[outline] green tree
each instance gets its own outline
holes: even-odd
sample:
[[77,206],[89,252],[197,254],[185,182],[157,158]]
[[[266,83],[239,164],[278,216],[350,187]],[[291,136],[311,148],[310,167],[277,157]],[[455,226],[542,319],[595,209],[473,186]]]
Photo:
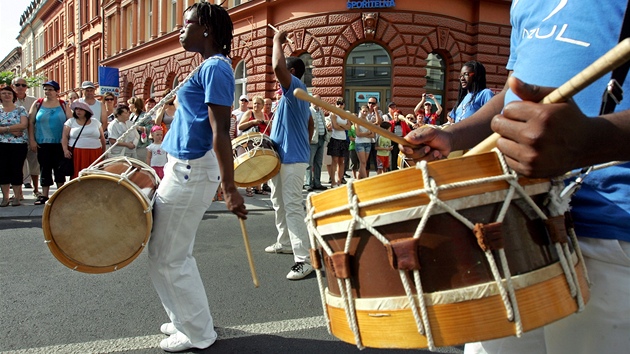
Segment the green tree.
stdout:
[[[30,87],[39,87],[42,83],[46,81],[46,77],[41,75],[37,76],[30,76],[24,77]],[[8,71],[0,72],[0,84],[10,85],[12,81],[16,76],[14,72]]]

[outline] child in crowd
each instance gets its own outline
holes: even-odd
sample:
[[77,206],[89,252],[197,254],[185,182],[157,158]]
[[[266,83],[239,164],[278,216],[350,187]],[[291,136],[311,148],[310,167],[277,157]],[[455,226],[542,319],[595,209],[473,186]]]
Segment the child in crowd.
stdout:
[[162,179],[164,175],[163,168],[167,161],[167,151],[162,150],[161,146],[164,135],[163,129],[161,125],[154,125],[151,129],[151,133],[153,137],[153,142],[147,147],[147,151],[146,162],[149,165],[155,170],[157,175]]
[[[375,148],[377,152],[377,174],[381,174],[388,171],[390,166],[390,155],[393,148],[391,140],[383,136],[379,135],[377,141]],[[381,128],[388,130],[390,130],[391,126],[390,122],[383,121],[380,125]]]

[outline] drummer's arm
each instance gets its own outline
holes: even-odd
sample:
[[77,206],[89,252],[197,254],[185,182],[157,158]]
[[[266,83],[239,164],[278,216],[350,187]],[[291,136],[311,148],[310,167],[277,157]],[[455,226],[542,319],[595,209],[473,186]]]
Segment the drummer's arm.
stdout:
[[245,208],[244,200],[238,191],[234,181],[234,163],[230,135],[229,137],[231,110],[230,106],[223,106],[212,104],[208,104],[208,110],[209,118],[213,133],[213,149],[215,150],[219,166],[221,181],[226,203],[226,208],[239,217],[246,220],[247,211]]

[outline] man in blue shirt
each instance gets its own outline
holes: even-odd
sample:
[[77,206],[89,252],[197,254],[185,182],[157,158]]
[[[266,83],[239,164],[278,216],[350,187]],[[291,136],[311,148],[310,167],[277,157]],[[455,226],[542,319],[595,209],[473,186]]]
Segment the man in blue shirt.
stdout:
[[292,93],[296,88],[307,89],[300,79],[305,71],[305,65],[298,57],[285,58],[282,47],[286,39],[286,31],[280,31],[274,36],[273,43],[272,64],[274,72],[281,86],[283,94],[277,107],[270,137],[278,150],[281,162],[281,167],[279,173],[271,179],[271,199],[275,212],[275,218],[278,234],[276,243],[264,249],[270,253],[293,253],[295,262],[287,276],[291,280],[297,280],[305,277],[313,271],[308,250],[308,234],[305,222],[305,213],[303,205],[302,189],[304,176],[309,163],[310,155],[310,138],[313,134],[314,128],[308,102],[296,98]]

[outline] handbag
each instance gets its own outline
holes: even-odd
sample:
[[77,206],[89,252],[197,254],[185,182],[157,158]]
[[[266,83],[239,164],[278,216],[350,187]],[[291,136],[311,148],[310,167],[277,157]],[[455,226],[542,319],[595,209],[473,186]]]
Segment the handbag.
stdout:
[[[70,158],[63,157],[58,166],[58,170],[65,176],[69,176],[71,177],[74,173],[74,164],[73,159],[74,155],[72,154]],[[82,127],[70,150],[72,153],[80,136],[87,123],[87,120],[86,122]]]

